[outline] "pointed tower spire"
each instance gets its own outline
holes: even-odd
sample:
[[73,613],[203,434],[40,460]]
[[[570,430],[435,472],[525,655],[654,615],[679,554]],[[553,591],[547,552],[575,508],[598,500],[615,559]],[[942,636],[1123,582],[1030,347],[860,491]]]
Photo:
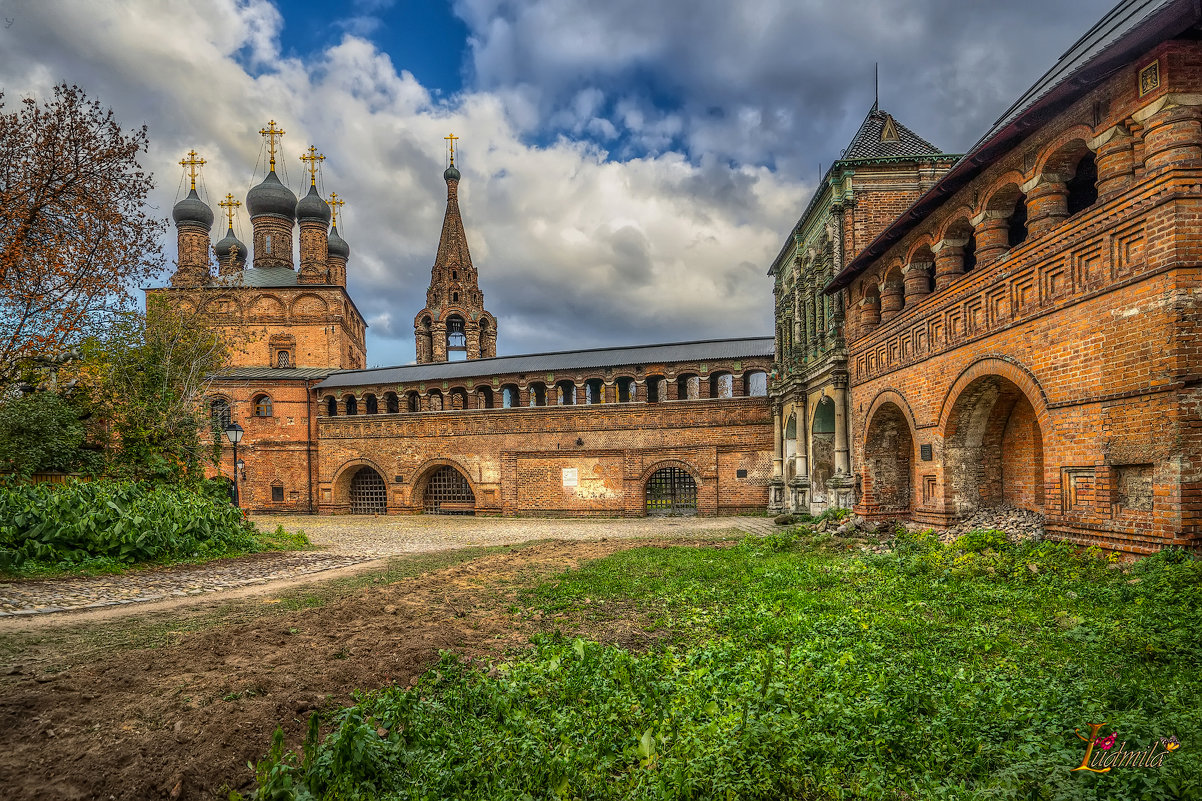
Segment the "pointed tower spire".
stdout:
[[454,164],[456,135],[445,137],[449,144],[449,165],[443,175],[447,185],[447,204],[427,295],[427,306],[415,318],[416,361],[423,363],[493,357],[496,352],[496,319],[484,309],[483,294],[478,285],[478,274],[472,262],[458,201],[458,190],[461,174]]

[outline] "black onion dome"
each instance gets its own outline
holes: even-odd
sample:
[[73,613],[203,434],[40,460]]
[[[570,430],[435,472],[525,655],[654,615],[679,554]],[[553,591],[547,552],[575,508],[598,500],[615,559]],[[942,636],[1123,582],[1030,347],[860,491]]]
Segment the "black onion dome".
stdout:
[[452,165],[444,171],[444,180],[448,182],[452,180],[458,181],[461,177],[460,171]]
[[207,229],[211,228],[214,218],[213,210],[201,200],[193,188],[188,195],[173,207],[172,217],[176,224],[192,224],[201,225]]
[[328,236],[328,255],[340,257],[344,259],[349,258],[350,250],[349,246],[342,238],[339,234],[335,225],[331,230]]
[[260,184],[252,188],[247,194],[247,207],[251,218],[262,215],[274,215],[294,219],[297,203],[297,199],[294,193],[280,182],[275,172],[271,171]]
[[329,206],[318,194],[315,186],[311,185],[309,192],[296,204],[295,211],[296,218],[300,220],[319,221],[328,224],[331,218],[331,214]]
[[235,260],[238,264],[246,261],[247,251],[246,247],[235,235],[231,226],[225,236],[214,245],[215,252],[219,260],[225,260],[236,247]]

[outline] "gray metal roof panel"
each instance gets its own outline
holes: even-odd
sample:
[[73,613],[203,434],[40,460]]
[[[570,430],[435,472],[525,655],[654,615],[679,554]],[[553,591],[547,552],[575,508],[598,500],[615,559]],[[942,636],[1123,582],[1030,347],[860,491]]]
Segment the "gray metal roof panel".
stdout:
[[770,337],[730,339],[506,356],[457,362],[400,366],[337,372],[320,384],[319,389],[381,384],[395,384],[483,377],[499,374],[553,372],[570,370],[751,357],[773,357],[775,341]]

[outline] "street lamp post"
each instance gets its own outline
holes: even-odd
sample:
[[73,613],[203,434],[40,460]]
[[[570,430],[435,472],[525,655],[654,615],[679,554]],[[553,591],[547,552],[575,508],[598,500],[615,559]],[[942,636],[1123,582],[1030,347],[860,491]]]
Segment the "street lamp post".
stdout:
[[233,498],[235,507],[240,508],[238,478],[238,465],[237,448],[238,444],[242,438],[244,431],[242,427],[236,423],[231,422],[225,427],[224,432],[228,440],[233,446],[234,472],[234,489]]

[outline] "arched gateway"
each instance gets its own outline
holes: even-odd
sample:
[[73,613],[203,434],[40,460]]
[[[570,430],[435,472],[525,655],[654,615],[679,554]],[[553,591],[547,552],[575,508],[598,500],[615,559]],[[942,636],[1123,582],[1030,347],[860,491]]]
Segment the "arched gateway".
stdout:
[[386,500],[386,486],[381,476],[371,467],[363,466],[358,469],[351,480],[349,493],[350,497],[350,510],[352,514],[385,514],[387,509]]
[[664,467],[653,473],[647,481],[645,491],[645,506],[647,515],[695,515],[697,511],[697,488],[695,480],[686,470],[678,467]]
[[469,482],[458,470],[448,464],[436,469],[427,479],[424,496],[424,511],[428,514],[439,514],[472,515],[475,511],[475,498]]

